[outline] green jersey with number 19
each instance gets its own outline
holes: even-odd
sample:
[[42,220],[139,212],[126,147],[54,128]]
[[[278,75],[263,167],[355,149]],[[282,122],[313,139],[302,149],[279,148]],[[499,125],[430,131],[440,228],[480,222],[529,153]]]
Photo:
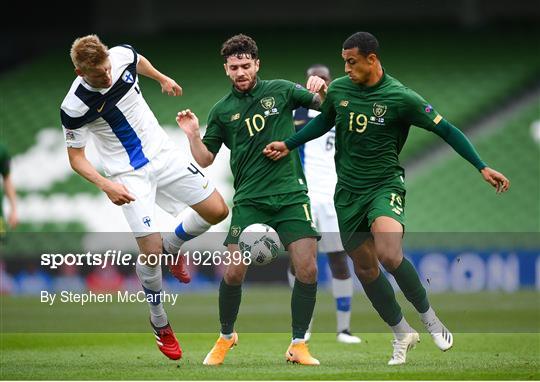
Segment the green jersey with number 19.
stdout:
[[293,153],[282,160],[274,162],[263,155],[262,151],[268,142],[283,140],[294,134],[293,110],[301,106],[309,108],[315,96],[300,85],[284,80],[257,80],[256,84],[249,92],[241,92],[232,86],[232,91],[215,105],[210,112],[206,132],[202,141],[215,156],[223,143],[231,150],[230,165],[234,179],[235,195],[233,199],[235,203],[248,198],[256,198],[299,191],[307,191],[306,184],[298,152]]
[[329,121],[335,119],[336,133],[336,169],[338,177],[338,185],[352,192],[361,192],[375,188],[388,181],[392,181],[404,176],[404,169],[400,166],[398,156],[406,140],[411,124],[432,131],[443,118],[422,97],[389,75],[384,74],[379,82],[369,87],[356,84],[347,76],[337,79],[330,84],[326,100],[320,108]]

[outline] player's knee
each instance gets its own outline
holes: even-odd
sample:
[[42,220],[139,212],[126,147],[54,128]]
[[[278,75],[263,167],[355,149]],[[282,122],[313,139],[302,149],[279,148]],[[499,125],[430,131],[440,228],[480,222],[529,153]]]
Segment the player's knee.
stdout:
[[401,254],[401,247],[390,241],[381,240],[375,242],[375,250],[377,254],[378,259],[384,267],[390,266],[397,261],[399,265]]
[[398,248],[398,250],[394,250],[385,252],[379,255],[379,258],[378,256],[380,262],[387,271],[391,272],[395,270],[399,265],[402,261],[402,257],[401,252]]
[[378,267],[371,267],[367,268],[363,267],[355,267],[355,273],[360,281],[363,283],[369,283],[375,280],[379,275],[379,271]]
[[214,209],[213,209],[211,214],[209,215],[207,219],[208,223],[214,225],[219,223],[225,219],[226,219],[229,213],[229,210],[227,205],[223,202],[222,202]]
[[333,253],[328,253],[329,265],[332,275],[335,278],[342,279],[346,279],[350,277],[349,267],[347,260],[347,256],[345,252],[337,252]]
[[224,275],[224,279],[227,284],[230,285],[240,285],[243,283],[245,274],[242,270],[229,267],[226,271]]
[[296,272],[295,277],[301,282],[310,284],[316,282],[317,278],[317,267],[315,262],[311,263],[313,264],[307,264],[301,268],[299,267],[295,270]]
[[383,266],[388,272],[392,272],[398,267],[401,262],[401,258],[391,257],[389,258],[381,259],[380,261]]

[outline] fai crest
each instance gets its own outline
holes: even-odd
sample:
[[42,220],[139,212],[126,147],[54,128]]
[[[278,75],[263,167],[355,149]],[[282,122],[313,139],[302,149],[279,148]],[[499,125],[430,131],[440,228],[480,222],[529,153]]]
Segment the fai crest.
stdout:
[[373,106],[373,113],[377,118],[383,117],[387,110],[387,106],[382,104],[374,103]]
[[231,235],[234,237],[238,237],[240,235],[241,231],[241,227],[239,226],[232,226],[231,229]]
[[275,101],[274,97],[268,97],[261,99],[261,105],[267,110],[273,109],[275,105]]

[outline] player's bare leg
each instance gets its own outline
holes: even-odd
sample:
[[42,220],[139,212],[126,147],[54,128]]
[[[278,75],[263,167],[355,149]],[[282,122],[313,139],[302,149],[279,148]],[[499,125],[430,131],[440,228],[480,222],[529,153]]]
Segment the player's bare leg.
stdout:
[[353,292],[353,285],[347,260],[347,255],[344,250],[339,252],[331,252],[327,254],[332,277],[332,293],[336,303],[337,335],[337,341],[342,343],[351,344],[361,343],[361,339],[350,332],[351,303]]
[[209,223],[213,225],[217,224],[224,220],[228,215],[229,211],[227,206],[223,198],[220,193],[215,189],[210,196],[204,200],[200,202],[190,206],[194,210],[204,219]]
[[159,350],[170,359],[176,360],[181,358],[182,354],[181,348],[168,321],[167,316],[160,298],[160,294],[162,291],[162,276],[160,258],[162,247],[162,239],[160,233],[153,233],[146,236],[137,238],[140,253],[136,266],[136,272],[146,295],[150,309],[150,322],[154,332]]
[[317,265],[316,261],[317,243],[315,238],[302,238],[289,244],[287,248],[291,257],[292,264],[295,270],[295,282],[291,299],[292,327],[293,332],[291,344],[285,353],[287,361],[304,365],[319,365],[319,361],[311,356],[304,337],[312,317],[316,299],[317,285]]
[[382,216],[375,219],[371,227],[374,238],[375,247],[379,260],[386,270],[392,274],[405,296],[414,306],[420,315],[421,319],[436,345],[440,349],[444,351],[450,349],[453,345],[453,335],[442,323],[438,318],[429,303],[426,291],[420,280],[415,268],[403,255],[402,246],[403,227],[399,222],[390,217]]
[[228,208],[220,193],[215,189],[207,198],[200,202],[190,206],[191,208],[183,212],[180,223],[176,228],[174,232],[168,232],[163,234],[163,252],[175,255],[174,261],[168,261],[167,264],[172,274],[180,281],[187,284],[191,279],[184,264],[184,260],[183,256],[177,256],[183,244],[188,241],[207,231],[211,226],[220,222],[226,218],[228,214]]
[[[248,267],[243,261],[237,262],[234,261],[226,267],[224,275],[219,288],[219,313],[221,328],[220,335],[213,347],[204,359],[203,364],[211,366],[222,364],[229,350],[233,348],[238,342],[238,335],[234,330],[234,326],[238,313],[241,301],[242,290],[241,287],[245,277]],[[239,245],[235,244],[228,244],[228,250],[231,254],[240,253]]]

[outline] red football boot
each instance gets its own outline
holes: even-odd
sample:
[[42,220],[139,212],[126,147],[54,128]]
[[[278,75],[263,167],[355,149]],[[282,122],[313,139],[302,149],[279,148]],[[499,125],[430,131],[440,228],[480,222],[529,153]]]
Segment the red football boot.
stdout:
[[[188,283],[192,280],[189,272],[186,267],[185,262],[184,255],[179,254],[175,256],[173,263],[169,257],[167,260],[167,265],[172,275],[182,283]],[[167,253],[164,248],[164,253]]]
[[170,359],[175,360],[179,360],[182,356],[182,350],[178,341],[169,323],[168,322],[166,326],[158,328],[151,323],[156,339],[157,344],[160,351],[166,356]]

